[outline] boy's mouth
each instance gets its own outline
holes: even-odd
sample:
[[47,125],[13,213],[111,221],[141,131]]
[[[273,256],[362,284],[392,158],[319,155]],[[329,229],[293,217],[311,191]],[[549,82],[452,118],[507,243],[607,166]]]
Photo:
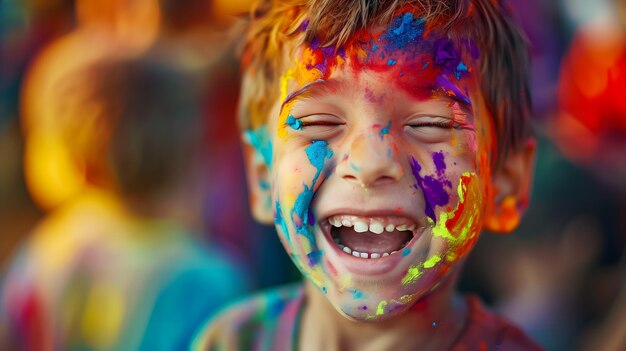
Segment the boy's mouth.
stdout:
[[330,234],[333,241],[343,252],[350,255],[366,259],[377,259],[392,255],[401,250],[413,239],[419,226],[413,221],[409,219],[400,217],[366,217],[350,215],[337,215],[327,218],[330,225]]

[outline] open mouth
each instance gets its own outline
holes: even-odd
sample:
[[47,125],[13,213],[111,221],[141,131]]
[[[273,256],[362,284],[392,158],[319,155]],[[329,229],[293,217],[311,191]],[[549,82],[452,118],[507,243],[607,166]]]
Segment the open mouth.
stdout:
[[344,252],[355,257],[367,259],[377,259],[392,255],[403,249],[416,235],[419,226],[413,221],[407,218],[397,217],[365,217],[350,215],[337,215],[327,218],[330,225],[330,235],[334,243]]

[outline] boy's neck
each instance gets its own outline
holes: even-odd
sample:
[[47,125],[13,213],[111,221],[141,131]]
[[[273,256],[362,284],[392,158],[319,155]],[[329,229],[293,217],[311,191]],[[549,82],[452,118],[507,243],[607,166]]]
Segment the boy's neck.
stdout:
[[302,319],[299,344],[299,350],[380,350],[389,349],[400,350],[419,349],[424,351],[449,349],[455,342],[465,326],[467,318],[467,306],[464,300],[456,295],[454,290],[458,276],[458,270],[445,280],[442,284],[404,313],[385,321],[369,323],[353,321],[343,316],[332,306],[321,292],[309,281],[305,281],[306,299]]

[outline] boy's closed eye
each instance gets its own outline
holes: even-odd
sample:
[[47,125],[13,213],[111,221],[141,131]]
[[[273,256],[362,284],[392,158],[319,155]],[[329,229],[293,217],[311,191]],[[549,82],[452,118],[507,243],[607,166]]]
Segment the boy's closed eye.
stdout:
[[291,129],[310,137],[320,138],[325,137],[331,137],[340,132],[342,127],[347,123],[341,118],[331,114],[325,114],[312,114],[296,118],[292,116],[289,116],[286,123]]
[[475,129],[471,125],[459,122],[452,118],[433,115],[417,115],[409,118],[405,124],[405,131],[410,135],[422,141],[434,142],[449,137],[452,132],[458,130],[467,130],[472,131]]

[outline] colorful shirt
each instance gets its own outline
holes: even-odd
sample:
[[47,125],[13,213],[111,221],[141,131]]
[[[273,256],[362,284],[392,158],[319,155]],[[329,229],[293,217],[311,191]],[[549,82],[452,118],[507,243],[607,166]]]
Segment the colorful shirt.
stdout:
[[170,221],[137,219],[131,216],[113,199],[102,194],[94,193],[56,211],[41,222],[30,238],[16,255],[3,279],[0,306],[0,327],[17,342],[16,347],[26,350],[176,350],[187,348],[199,323],[229,300],[244,291],[245,285],[242,274],[225,255],[195,239],[179,225]]
[[[305,292],[300,284],[266,292],[234,306],[207,323],[196,337],[192,345],[191,350],[209,350],[213,351],[232,350],[267,350],[278,351],[297,350],[298,335]],[[493,314],[484,308],[477,297],[467,297],[468,309],[467,322],[451,351],[467,351],[508,350],[541,351],[541,347],[532,341],[520,330],[503,319]]]

